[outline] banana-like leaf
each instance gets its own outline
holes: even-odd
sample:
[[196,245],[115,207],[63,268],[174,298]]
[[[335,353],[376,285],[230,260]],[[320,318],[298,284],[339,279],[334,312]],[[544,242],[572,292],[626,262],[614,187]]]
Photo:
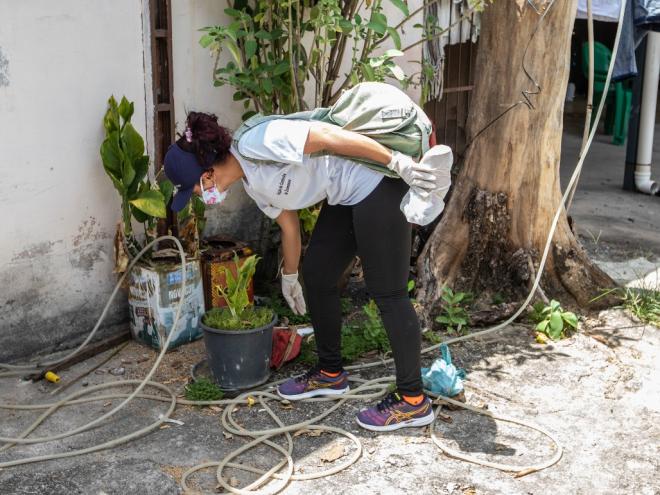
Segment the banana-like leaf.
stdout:
[[133,165],[135,172],[135,176],[128,190],[128,197],[132,199],[135,196],[139,189],[140,184],[143,183],[145,177],[148,171],[149,161],[149,155],[144,155],[139,158],[133,161]]
[[112,180],[114,184],[121,194],[125,189],[122,180],[122,167],[123,153],[120,147],[119,140],[119,136],[117,131],[112,131],[101,145],[100,152],[104,168],[106,172]]
[[122,181],[125,187],[127,187],[131,185],[136,175],[136,172],[133,166],[132,160],[124,154],[122,161]]
[[125,154],[133,161],[143,156],[144,152],[144,140],[135,129],[130,122],[126,122],[121,132],[122,143]]
[[121,101],[118,108],[118,113],[127,123],[131,118],[134,112],[134,103],[129,101],[124,97],[122,97]]
[[151,216],[162,218],[166,218],[166,209],[163,195],[160,191],[154,190],[147,190],[140,193],[137,198],[130,201],[130,204],[134,206],[143,212]]
[[159,189],[163,195],[165,204],[169,203],[173,193],[174,187],[173,183],[166,179],[159,183]]
[[118,131],[120,127],[119,115],[117,103],[113,95],[108,99],[108,108],[104,117],[104,126],[108,134],[114,131]]
[[142,211],[136,207],[132,205],[131,206],[131,211],[135,219],[140,223],[145,223],[149,220],[150,216]]

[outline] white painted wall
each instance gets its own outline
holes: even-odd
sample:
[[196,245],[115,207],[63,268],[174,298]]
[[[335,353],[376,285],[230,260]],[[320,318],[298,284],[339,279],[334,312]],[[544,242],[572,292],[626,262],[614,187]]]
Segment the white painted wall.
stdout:
[[[145,90],[143,50],[142,4],[141,0],[114,0],[110,2],[82,2],[78,0],[32,0],[28,2],[0,0],[0,50],[5,61],[0,67],[4,75],[0,84],[0,201],[2,213],[0,238],[0,360],[27,355],[90,329],[117,278],[112,273],[112,236],[120,214],[118,197],[103,169],[98,150],[103,138],[102,119],[109,94],[125,95],[136,103],[135,126],[143,134],[145,125]],[[125,319],[125,298],[121,292],[107,322],[113,324]]]
[[[112,239],[119,216],[119,198],[103,170],[98,150],[103,138],[102,118],[109,94],[125,95],[136,103],[135,125],[154,149],[146,127],[151,131],[151,82],[148,20],[143,14],[147,0],[114,0],[110,2],[83,2],[79,0],[34,0],[27,2],[0,0],[0,198],[3,224],[0,235],[0,360],[26,356],[89,331],[114,285]],[[212,83],[213,58],[198,43],[200,27],[226,23],[225,3],[214,0],[172,0],[175,117],[178,131],[182,131],[187,110],[215,112],[223,124],[232,129],[238,127],[243,108],[232,100],[232,87],[215,88]],[[209,211],[206,234],[226,232],[256,244],[265,218],[237,182],[225,204]],[[126,316],[125,295],[120,293],[106,323],[124,324]],[[407,53],[406,73],[418,69],[408,61],[418,59],[421,48]],[[416,38],[411,26],[403,37],[404,46]],[[394,19],[402,15],[390,5],[385,14]],[[411,10],[420,4],[421,0],[410,1]],[[220,65],[228,60],[225,52]]]

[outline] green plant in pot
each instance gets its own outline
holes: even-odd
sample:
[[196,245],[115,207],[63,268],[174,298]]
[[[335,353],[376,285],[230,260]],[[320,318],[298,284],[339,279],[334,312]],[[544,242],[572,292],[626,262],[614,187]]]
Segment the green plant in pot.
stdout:
[[[166,217],[166,205],[173,193],[173,185],[168,181],[162,182],[160,186],[152,183],[147,177],[149,165],[149,156],[145,154],[144,140],[131,123],[131,119],[134,112],[134,104],[123,97],[119,103],[112,95],[108,101],[108,105],[103,121],[105,137],[100,149],[104,170],[111,180],[121,199],[121,221],[118,227],[115,239],[115,251],[116,271],[121,272],[125,271],[128,262],[149,242],[155,238],[155,230],[157,219]],[[133,226],[134,221],[144,226],[144,242],[140,242],[134,233]]]
[[277,317],[272,308],[256,306],[249,301],[248,292],[249,283],[255,272],[259,258],[256,254],[245,258],[241,262],[236,252],[233,259],[235,265],[236,275],[226,267],[222,267],[226,280],[226,288],[217,285],[213,288],[219,292],[227,304],[226,307],[210,309],[202,319],[202,325],[210,370],[219,386],[225,390],[238,390],[256,386],[267,381],[270,375],[270,360],[272,349],[272,333]]
[[[120,197],[121,217],[115,236],[115,272],[124,273],[129,264],[145,246],[157,237],[157,228],[166,216],[166,206],[173,192],[173,184],[166,180],[156,183],[148,179],[150,159],[145,152],[144,139],[131,122],[135,105],[123,96],[119,102],[111,95],[102,121],[106,136],[99,149],[104,169]],[[130,328],[135,339],[159,350],[169,334],[174,331],[169,347],[173,347],[202,337],[199,321],[204,311],[204,300],[200,266],[196,254],[199,249],[197,237],[193,237],[193,242],[183,243],[186,249],[186,292],[182,295],[183,276],[179,256],[166,246],[160,245],[146,253],[133,268],[127,278]],[[182,297],[184,306],[175,327],[173,319]],[[141,224],[145,232],[139,235],[133,228]]]

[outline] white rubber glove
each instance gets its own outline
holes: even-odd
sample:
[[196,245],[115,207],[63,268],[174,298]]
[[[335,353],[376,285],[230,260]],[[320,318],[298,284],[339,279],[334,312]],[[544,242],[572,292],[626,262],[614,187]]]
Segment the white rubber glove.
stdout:
[[298,279],[298,272],[291,274],[285,274],[281,270],[282,288],[282,292],[284,297],[294,314],[301,315],[306,313],[306,304],[303,295],[303,291]]
[[400,152],[392,150],[392,160],[387,164],[387,168],[397,173],[406,183],[412,187],[428,191],[432,191],[437,187],[436,184],[438,180],[432,169],[428,164],[415,162],[411,157]]

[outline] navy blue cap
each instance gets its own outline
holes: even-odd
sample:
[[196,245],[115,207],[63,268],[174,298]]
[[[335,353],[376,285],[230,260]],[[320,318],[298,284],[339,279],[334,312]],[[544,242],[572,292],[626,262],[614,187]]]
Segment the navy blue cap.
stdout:
[[182,210],[188,203],[193,193],[194,186],[199,183],[200,178],[205,170],[199,163],[195,155],[180,148],[175,142],[169,147],[164,159],[164,170],[167,177],[174,185],[177,189],[171,204],[171,209],[176,212]]

